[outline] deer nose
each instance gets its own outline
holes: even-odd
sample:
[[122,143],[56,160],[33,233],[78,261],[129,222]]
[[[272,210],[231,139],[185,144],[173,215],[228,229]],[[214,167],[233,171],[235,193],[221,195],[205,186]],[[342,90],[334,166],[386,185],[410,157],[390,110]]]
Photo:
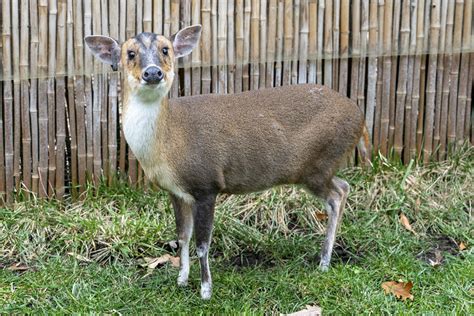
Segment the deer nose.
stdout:
[[155,66],[150,66],[145,69],[142,75],[143,80],[148,84],[156,84],[160,82],[164,77],[164,73],[163,72],[159,67]]

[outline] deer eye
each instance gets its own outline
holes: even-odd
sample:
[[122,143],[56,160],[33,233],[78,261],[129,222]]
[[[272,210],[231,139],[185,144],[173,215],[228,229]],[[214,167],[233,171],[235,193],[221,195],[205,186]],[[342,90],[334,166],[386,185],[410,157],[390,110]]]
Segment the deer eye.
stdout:
[[166,47],[165,46],[162,50],[162,51],[164,55],[168,55],[168,50],[170,50]]
[[129,60],[133,60],[135,58],[136,54],[134,51],[128,51],[127,54]]

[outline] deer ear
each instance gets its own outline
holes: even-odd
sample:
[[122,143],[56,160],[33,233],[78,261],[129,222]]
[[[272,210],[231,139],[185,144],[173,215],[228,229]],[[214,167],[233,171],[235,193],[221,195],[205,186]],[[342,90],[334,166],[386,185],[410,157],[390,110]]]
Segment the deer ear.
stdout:
[[175,34],[170,39],[173,44],[173,48],[175,57],[176,58],[182,57],[188,55],[197,45],[199,41],[202,29],[201,25],[194,25],[185,28],[179,31]]
[[118,69],[118,65],[120,61],[120,56],[121,48],[118,42],[112,38],[107,36],[95,35],[87,36],[86,35],[85,40],[87,46],[94,56],[100,60],[104,63],[111,65],[113,70],[115,71]]

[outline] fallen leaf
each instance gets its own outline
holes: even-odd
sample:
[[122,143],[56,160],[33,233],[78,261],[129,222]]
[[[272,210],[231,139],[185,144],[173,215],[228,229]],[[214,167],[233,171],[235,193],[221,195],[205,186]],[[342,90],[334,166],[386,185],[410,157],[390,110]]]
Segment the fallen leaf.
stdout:
[[416,233],[411,226],[411,225],[407,217],[402,213],[400,213],[400,221],[401,223],[405,228],[406,229],[416,235]]
[[92,260],[79,254],[76,254],[72,252],[70,252],[67,254],[75,258],[80,261],[87,262],[92,262]]
[[413,287],[413,283],[411,282],[403,283],[405,282],[388,281],[390,282],[385,282],[381,285],[385,292],[385,294],[391,293],[395,295],[395,297],[400,299],[404,301],[407,299],[413,300],[414,298],[410,291]]
[[440,250],[435,250],[435,257],[433,261],[431,258],[428,258],[430,265],[434,267],[441,265],[443,260],[443,257]]
[[157,258],[152,258],[146,257],[144,258],[146,265],[147,268],[151,270],[155,269],[157,266],[165,264],[165,263],[170,262],[173,267],[179,267],[179,257],[174,257],[168,254],[163,255]]
[[180,259],[181,258],[177,257],[170,256],[170,259],[169,260],[172,266],[178,268],[180,267]]
[[7,270],[14,271],[26,271],[30,269],[31,268],[26,265],[21,263],[15,263],[13,264],[7,268]]
[[302,310],[292,313],[288,314],[284,314],[282,315],[291,316],[320,316],[322,312],[322,311],[321,307],[312,305],[306,305],[306,308]]
[[322,221],[327,220],[328,216],[326,213],[319,212],[315,212],[315,216],[318,221]]
[[459,248],[459,251],[462,251],[466,249],[467,248],[465,244],[462,242],[458,244]]

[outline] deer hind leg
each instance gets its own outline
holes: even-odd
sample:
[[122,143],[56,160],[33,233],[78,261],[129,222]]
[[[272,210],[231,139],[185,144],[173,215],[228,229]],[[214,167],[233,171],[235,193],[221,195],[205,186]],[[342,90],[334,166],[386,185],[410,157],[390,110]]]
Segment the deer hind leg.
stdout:
[[[328,190],[320,190],[324,186],[320,183],[310,184],[307,187],[317,196],[325,198],[325,205],[328,216],[328,222],[326,230],[326,234],[321,253],[320,269],[323,271],[327,271],[330,263],[332,252],[336,237],[336,233],[342,219],[343,210],[349,190],[349,185],[344,180],[334,177],[329,182],[326,186]],[[325,193],[321,192],[328,191]]]
[[183,201],[179,198],[173,195],[169,195],[171,200],[175,214],[176,225],[177,229],[178,241],[180,249],[180,268],[179,275],[177,280],[178,286],[187,286],[190,268],[189,246],[191,237],[192,236],[193,226],[192,205]]
[[214,195],[209,195],[196,200],[195,206],[193,211],[194,225],[195,229],[196,249],[197,256],[199,256],[201,272],[201,299],[210,299],[212,292],[212,279],[208,260],[208,256],[211,240],[214,216],[214,208],[216,196]]
[[350,187],[348,183],[344,180],[337,177],[334,177],[332,180],[333,183],[338,192],[342,197],[342,199],[340,205],[339,212],[337,224],[337,230],[335,231],[338,231],[341,224],[344,211],[347,199],[348,196],[350,191]]

